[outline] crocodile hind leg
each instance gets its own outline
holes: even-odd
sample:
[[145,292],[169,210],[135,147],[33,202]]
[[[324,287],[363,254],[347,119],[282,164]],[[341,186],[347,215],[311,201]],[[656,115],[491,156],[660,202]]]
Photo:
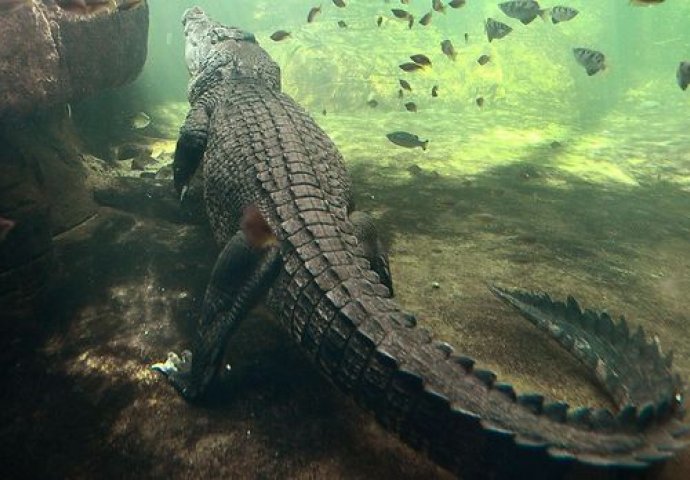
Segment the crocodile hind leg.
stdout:
[[[252,220],[246,221],[246,213],[242,223],[243,229],[237,232],[227,243],[217,259],[206,291],[196,337],[192,351],[184,351],[181,356],[170,353],[166,362],[154,364],[152,368],[165,374],[176,389],[188,400],[193,400],[202,395],[217,371],[223,356],[223,350],[229,338],[250,309],[255,306],[271,285],[279,270],[280,262],[279,250],[276,243],[251,224]],[[263,220],[257,210],[249,215],[259,215],[259,223]]]
[[379,276],[381,283],[388,288],[391,298],[393,295],[393,288],[392,279],[389,267],[388,255],[383,246],[378,235],[375,225],[371,216],[363,212],[355,211],[350,214],[350,220],[354,227],[355,231],[354,233],[363,249],[365,256],[370,263],[372,270]]

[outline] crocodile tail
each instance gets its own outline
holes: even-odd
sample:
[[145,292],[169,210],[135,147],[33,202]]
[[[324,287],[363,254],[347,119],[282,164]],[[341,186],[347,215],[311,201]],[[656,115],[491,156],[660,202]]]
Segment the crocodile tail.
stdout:
[[447,343],[436,341],[390,298],[386,298],[375,291],[375,282],[340,275],[333,267],[325,272],[332,280],[320,285],[325,293],[301,333],[301,343],[331,380],[374,414],[379,422],[414,448],[424,451],[437,463],[467,478],[558,478],[570,468],[641,468],[668,458],[686,445],[683,440],[690,431],[681,421],[680,380],[670,372],[670,356],[663,357],[656,346],[646,341],[642,332],[623,335],[627,324],[621,321],[610,325],[608,316],[580,310],[572,301],[565,303],[554,302],[547,297],[516,293],[492,287],[499,297],[517,307],[534,322],[553,334],[566,348],[591,367],[604,387],[619,402],[619,411],[615,414],[605,409],[571,408],[563,402],[544,403],[544,396],[529,393],[520,395],[508,384],[499,382],[494,372],[476,367],[473,358],[455,354]]
[[671,410],[677,410],[682,407],[682,384],[678,375],[671,371],[673,352],[663,355],[657,341],[648,341],[641,325],[633,334],[624,316],[615,322],[607,312],[596,312],[589,309],[582,310],[577,301],[570,295],[565,302],[551,300],[548,294],[538,294],[515,290],[511,291],[491,285],[489,289],[499,298],[515,308],[534,325],[547,332],[592,372],[598,383],[615,402],[620,411],[637,407],[645,423],[651,421],[656,417],[664,418]]

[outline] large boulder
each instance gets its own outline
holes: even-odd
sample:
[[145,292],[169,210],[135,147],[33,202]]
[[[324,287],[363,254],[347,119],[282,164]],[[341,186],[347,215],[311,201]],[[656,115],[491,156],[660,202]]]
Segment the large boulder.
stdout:
[[[122,85],[134,79],[141,70],[146,58],[148,30],[148,7],[145,0],[29,0],[21,3],[13,9],[0,10],[0,118],[12,114],[26,114],[42,107],[76,101],[105,88]],[[80,8],[79,4],[87,4],[87,9]]]
[[133,80],[140,72],[146,59],[148,34],[148,6],[144,0],[0,0],[0,217],[12,221],[15,227],[0,237],[0,315],[3,319],[34,314],[39,303],[37,294],[45,289],[53,266],[52,237],[81,224],[95,214],[97,208],[92,198],[89,183],[93,175],[88,156],[82,154],[80,146],[85,142],[77,134],[71,119],[71,104],[104,89],[123,85]]

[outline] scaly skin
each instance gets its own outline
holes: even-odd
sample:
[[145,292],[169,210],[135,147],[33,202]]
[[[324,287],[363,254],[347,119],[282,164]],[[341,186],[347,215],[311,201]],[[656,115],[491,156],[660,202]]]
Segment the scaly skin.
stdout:
[[[556,478],[573,466],[640,468],[665,459],[680,447],[688,430],[681,422],[680,380],[670,371],[670,358],[663,358],[655,344],[648,344],[642,331],[630,336],[625,321],[615,323],[606,315],[581,310],[572,299],[566,305],[541,296],[491,287],[495,293],[553,336],[594,372],[598,381],[620,407],[617,415],[604,410],[572,409],[559,402],[546,405],[538,394],[517,395],[510,385],[498,383],[493,372],[475,369],[471,358],[455,354],[447,343],[435,341],[391,298],[387,264],[370,225],[351,216],[350,183],[340,155],[331,140],[292,99],[280,91],[279,68],[248,33],[212,21],[198,7],[185,12],[186,56],[192,78],[189,90],[191,110],[181,131],[174,163],[176,188],[182,193],[203,157],[206,206],[216,240],[224,247],[209,283],[193,352],[157,365],[188,400],[198,398],[212,379],[227,339],[237,324],[262,297],[295,340],[333,383],[375,414],[377,419],[413,447],[424,451],[439,464],[467,478]],[[274,239],[258,246],[248,241],[249,233],[240,228],[247,207],[257,208]]]

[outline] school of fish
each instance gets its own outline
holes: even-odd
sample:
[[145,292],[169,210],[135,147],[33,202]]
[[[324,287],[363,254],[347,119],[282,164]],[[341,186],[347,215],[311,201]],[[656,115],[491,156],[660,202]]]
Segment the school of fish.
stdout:
[[[538,17],[555,25],[573,20],[580,12],[573,7],[560,5],[544,8],[535,0],[512,0],[498,3],[497,7],[504,16],[517,20],[526,27]],[[451,0],[445,3],[441,0],[431,0],[431,9],[417,20],[412,13],[403,8],[391,8],[391,20],[405,21],[410,29],[417,23],[423,27],[430,25],[435,14],[447,14],[448,8],[459,9],[467,4],[467,0]],[[582,67],[588,76],[592,76],[606,69],[606,55],[600,51],[586,47],[577,46],[571,49],[576,63]],[[513,27],[497,19],[489,17],[484,20],[484,30],[488,43],[505,38],[514,31]],[[421,147],[425,151],[429,140],[421,141],[414,133],[398,131],[385,135],[393,144],[407,148]],[[432,68],[432,62],[426,54],[418,53],[409,56],[410,61],[405,61],[397,65],[406,75]],[[409,112],[417,113],[419,106],[413,101],[404,101],[405,93],[413,90],[410,81],[400,78],[397,98],[402,99],[401,106]],[[686,90],[690,84],[690,61],[681,61],[676,72],[677,83],[682,90]],[[451,40],[445,39],[440,44],[441,52],[451,61],[455,61],[458,53]],[[632,6],[648,6],[662,4],[665,0],[628,0]],[[307,15],[307,23],[313,22],[322,10],[322,6],[318,5],[310,9]],[[269,37],[275,41],[283,41],[291,36],[289,32],[278,30]],[[476,61],[482,67],[491,61],[490,55],[482,54]],[[474,101],[478,108],[483,108],[485,104],[485,97],[477,96]],[[439,86],[435,84],[430,93],[433,99],[439,96]],[[369,98],[366,103],[370,107],[374,108],[379,105],[377,99]],[[335,7],[342,8],[347,6],[343,0],[332,0]],[[379,28],[384,22],[383,15],[376,17],[376,24]],[[343,20],[338,20],[338,26],[342,28],[348,27]],[[401,6],[410,4],[412,0],[400,0]],[[465,43],[469,43],[469,33],[464,33]],[[387,4],[391,0],[384,0]]]

